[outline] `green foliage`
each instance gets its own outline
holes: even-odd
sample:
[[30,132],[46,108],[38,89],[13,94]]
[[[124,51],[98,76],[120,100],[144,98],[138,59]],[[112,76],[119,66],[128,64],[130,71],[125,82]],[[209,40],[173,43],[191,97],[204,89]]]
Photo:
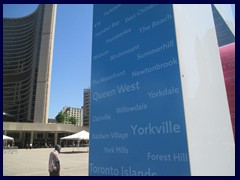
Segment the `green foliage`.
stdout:
[[57,123],[61,123],[70,124],[76,125],[77,121],[75,117],[70,117],[65,113],[60,112],[59,114],[58,112],[58,114],[55,118],[57,122]]
[[65,115],[61,112],[59,113],[58,114],[55,118],[58,123],[63,123],[65,119]]
[[71,124],[76,125],[77,120],[76,119],[75,117],[69,117],[68,120]]

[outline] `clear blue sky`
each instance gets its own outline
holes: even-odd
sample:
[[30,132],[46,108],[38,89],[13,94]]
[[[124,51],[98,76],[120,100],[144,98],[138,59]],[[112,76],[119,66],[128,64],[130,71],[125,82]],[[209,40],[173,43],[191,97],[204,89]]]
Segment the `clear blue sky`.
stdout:
[[[61,111],[64,106],[78,107],[80,108],[83,104],[83,89],[90,87],[90,78],[92,34],[92,25],[93,5],[87,4],[57,4],[57,11],[55,33],[55,37],[53,57],[52,68],[51,89],[50,93],[49,118],[54,118]],[[19,17],[27,15],[33,12],[37,8],[36,4],[27,5],[25,4],[3,4],[3,17]]]

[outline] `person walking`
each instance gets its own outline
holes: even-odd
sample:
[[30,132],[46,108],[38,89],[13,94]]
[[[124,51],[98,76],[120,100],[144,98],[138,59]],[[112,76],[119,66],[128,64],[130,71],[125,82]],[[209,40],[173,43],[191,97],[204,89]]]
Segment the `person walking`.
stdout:
[[61,146],[57,144],[56,146],[55,144],[55,147],[54,151],[50,153],[49,158],[49,166],[48,171],[49,169],[49,175],[52,176],[60,176],[60,161],[59,154],[61,150]]

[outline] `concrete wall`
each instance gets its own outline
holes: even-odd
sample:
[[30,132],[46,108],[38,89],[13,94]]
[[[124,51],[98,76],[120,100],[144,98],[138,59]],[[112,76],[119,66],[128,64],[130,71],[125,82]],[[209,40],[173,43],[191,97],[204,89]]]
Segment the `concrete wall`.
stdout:
[[78,132],[82,130],[85,130],[89,132],[89,128],[87,127],[80,127],[71,125],[61,124],[52,124],[34,123],[23,123],[7,122],[3,122],[3,131],[17,131],[15,132],[25,131],[50,132],[65,132],[74,133]]
[[52,67],[53,44],[54,40],[55,28],[56,6],[57,5],[50,4],[46,4],[45,7],[43,23],[43,28],[42,32],[41,43],[39,65],[36,96],[35,112],[34,117],[34,122],[48,123],[47,122],[48,118],[48,114],[50,95],[50,87]]

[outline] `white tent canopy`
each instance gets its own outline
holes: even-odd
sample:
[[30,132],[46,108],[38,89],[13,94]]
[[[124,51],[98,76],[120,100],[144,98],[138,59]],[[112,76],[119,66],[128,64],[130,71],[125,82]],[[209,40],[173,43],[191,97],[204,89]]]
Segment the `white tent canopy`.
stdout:
[[61,140],[89,140],[89,132],[88,132],[84,130],[83,130],[79,132],[65,137],[62,137]]
[[9,140],[14,141],[14,138],[4,135],[3,136],[3,140]]

